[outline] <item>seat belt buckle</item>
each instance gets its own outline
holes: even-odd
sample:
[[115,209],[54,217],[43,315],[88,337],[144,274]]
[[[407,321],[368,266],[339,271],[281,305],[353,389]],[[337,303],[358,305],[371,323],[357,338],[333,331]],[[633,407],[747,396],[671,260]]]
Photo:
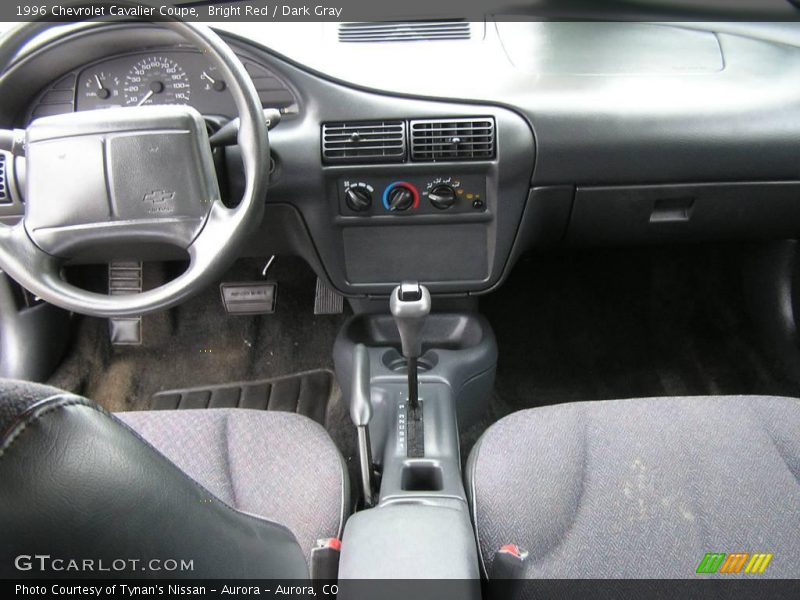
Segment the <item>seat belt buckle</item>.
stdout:
[[496,552],[491,566],[490,579],[524,579],[525,563],[528,557],[529,553],[515,544],[505,544]]
[[487,574],[489,579],[487,588],[484,597],[488,600],[514,600],[525,597],[523,586],[525,575],[526,562],[529,552],[510,542],[501,546],[495,554],[489,570]]
[[341,541],[337,538],[326,538],[317,540],[316,545],[311,552],[310,577],[314,580],[337,580],[339,563],[341,551]]

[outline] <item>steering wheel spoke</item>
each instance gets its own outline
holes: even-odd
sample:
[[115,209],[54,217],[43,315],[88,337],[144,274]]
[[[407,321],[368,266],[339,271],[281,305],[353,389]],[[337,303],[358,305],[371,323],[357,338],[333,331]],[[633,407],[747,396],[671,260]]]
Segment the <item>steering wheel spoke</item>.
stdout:
[[39,295],[37,289],[41,287],[26,277],[20,275],[20,273],[35,272],[40,279],[51,281],[55,278],[60,279],[61,264],[58,259],[42,251],[28,236],[23,223],[20,222],[13,226],[0,225],[0,264],[5,271],[29,290]]

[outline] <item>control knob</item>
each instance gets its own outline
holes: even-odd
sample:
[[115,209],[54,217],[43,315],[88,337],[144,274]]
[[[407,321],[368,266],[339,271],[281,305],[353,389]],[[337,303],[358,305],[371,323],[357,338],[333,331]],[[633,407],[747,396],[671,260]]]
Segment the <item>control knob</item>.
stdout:
[[415,200],[413,192],[408,188],[402,185],[398,185],[389,191],[388,200],[389,211],[398,212],[405,211],[412,207]]
[[449,185],[439,184],[429,191],[428,197],[432,205],[439,210],[444,210],[448,209],[454,205],[457,197],[455,189]]
[[350,209],[356,212],[361,212],[369,210],[372,205],[372,196],[369,190],[363,187],[357,186],[350,186],[345,191],[345,202]]

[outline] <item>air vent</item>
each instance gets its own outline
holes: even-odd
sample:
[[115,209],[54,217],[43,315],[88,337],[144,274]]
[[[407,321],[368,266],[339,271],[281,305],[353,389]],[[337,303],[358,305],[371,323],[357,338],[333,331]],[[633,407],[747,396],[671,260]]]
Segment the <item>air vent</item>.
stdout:
[[414,161],[471,160],[488,159],[493,158],[495,153],[495,127],[493,117],[481,118],[454,119],[444,120],[421,120],[411,121],[410,127],[411,135],[411,156]]
[[374,122],[361,122],[331,123],[323,124],[322,131],[322,147],[323,157],[326,162],[351,163],[380,162],[402,162],[406,156],[405,127],[403,121],[376,121]]
[[0,203],[8,203],[11,201],[10,194],[8,187],[6,172],[6,163],[7,157],[5,153],[0,153]]
[[417,41],[467,40],[471,38],[470,23],[465,21],[454,20],[450,21],[383,22],[345,23],[339,27],[339,41],[360,43],[369,42],[375,43],[392,42]]

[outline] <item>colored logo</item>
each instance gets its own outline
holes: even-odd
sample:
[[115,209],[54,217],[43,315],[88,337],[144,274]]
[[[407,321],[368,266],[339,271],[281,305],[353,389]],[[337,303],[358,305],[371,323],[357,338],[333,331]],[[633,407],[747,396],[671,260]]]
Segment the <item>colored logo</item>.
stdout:
[[712,574],[716,573],[725,574],[763,574],[773,557],[773,553],[706,553],[697,568],[695,573],[702,574]]

